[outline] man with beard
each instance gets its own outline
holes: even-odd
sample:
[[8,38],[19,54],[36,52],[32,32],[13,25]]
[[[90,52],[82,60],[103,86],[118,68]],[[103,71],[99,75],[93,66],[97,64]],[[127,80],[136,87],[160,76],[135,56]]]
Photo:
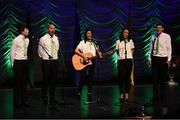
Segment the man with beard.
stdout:
[[[56,101],[55,98],[55,85],[57,77],[57,73],[58,57],[59,44],[58,37],[54,35],[55,33],[55,25],[51,24],[49,24],[48,27],[48,33],[42,37],[40,39],[38,49],[38,53],[40,57],[42,60],[42,67],[43,75],[42,92],[42,98],[43,104],[48,104],[49,101],[49,103],[49,107],[54,109]],[[49,100],[48,99],[48,91],[49,93]]]

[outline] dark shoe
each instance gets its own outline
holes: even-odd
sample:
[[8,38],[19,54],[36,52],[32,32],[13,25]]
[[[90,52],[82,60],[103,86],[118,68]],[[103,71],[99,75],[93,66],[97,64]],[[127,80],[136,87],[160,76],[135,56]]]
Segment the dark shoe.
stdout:
[[91,104],[93,102],[91,101],[86,101],[85,104]]
[[150,102],[158,102],[160,100],[157,98],[154,98],[150,99]]
[[48,101],[44,99],[43,101],[42,99],[42,104],[44,105],[48,105]]
[[54,104],[55,105],[60,103],[56,100],[52,100],[52,103],[50,100],[50,104]]
[[22,109],[24,107],[21,105],[14,105],[14,109]]
[[58,112],[59,110],[57,108],[55,104],[50,104],[49,107],[50,112]]
[[93,103],[91,102],[93,101],[89,99],[84,103],[89,104]]
[[49,110],[51,111],[55,111],[55,105],[51,104],[49,106]]
[[86,104],[88,104],[92,103],[92,96],[89,92],[88,94],[88,98]]
[[127,103],[128,101],[128,99],[126,99],[123,101]]
[[124,103],[126,101],[122,98],[120,98],[120,103]]
[[167,115],[168,111],[168,108],[164,106],[163,108],[162,106],[162,114],[163,116]]
[[77,93],[76,98],[78,99],[76,100],[80,100],[81,96],[80,93]]
[[27,102],[23,102],[22,105],[22,106],[26,107],[30,107],[30,106]]
[[154,101],[153,103],[151,99],[150,101],[145,103],[143,106],[146,107],[154,106],[157,102]]
[[92,94],[90,93],[88,93],[88,101],[92,101]]

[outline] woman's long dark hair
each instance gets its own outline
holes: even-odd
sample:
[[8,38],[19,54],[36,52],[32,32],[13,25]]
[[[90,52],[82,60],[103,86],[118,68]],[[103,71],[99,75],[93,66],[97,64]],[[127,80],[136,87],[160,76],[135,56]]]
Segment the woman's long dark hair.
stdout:
[[125,39],[123,35],[124,30],[128,30],[129,32],[129,34],[127,38],[128,42],[130,41],[131,38],[132,40],[130,30],[128,28],[124,28],[121,33],[120,36],[120,41],[126,40]]
[[86,29],[84,33],[84,40],[86,44],[87,38],[86,33],[89,31],[91,31],[92,34],[92,30],[90,29]]

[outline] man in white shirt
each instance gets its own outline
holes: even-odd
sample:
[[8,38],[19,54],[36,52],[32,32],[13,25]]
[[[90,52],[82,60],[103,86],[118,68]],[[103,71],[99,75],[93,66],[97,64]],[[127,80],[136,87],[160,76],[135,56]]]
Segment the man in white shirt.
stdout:
[[57,77],[57,72],[58,60],[58,56],[59,44],[58,37],[54,35],[55,33],[55,26],[53,24],[49,24],[48,27],[48,33],[42,37],[40,39],[38,48],[38,52],[39,56],[42,60],[42,66],[43,76],[42,93],[42,99],[44,104],[48,104],[48,90],[49,92],[49,97],[50,107],[52,107],[54,108],[56,102],[55,97],[55,85]]
[[165,84],[163,83],[167,82],[167,74],[168,66],[170,65],[172,49],[171,46],[171,40],[170,35],[167,34],[163,32],[164,30],[163,25],[159,24],[157,24],[156,27],[156,33],[152,36],[151,43],[150,53],[148,61],[148,64],[152,64],[152,68],[153,84],[153,97],[152,101],[155,101],[164,103],[166,102],[165,99],[166,99],[165,94]]
[[28,75],[28,62],[27,51],[29,43],[29,39],[27,37],[29,33],[29,29],[23,26],[20,30],[20,35],[15,38],[12,42],[12,45],[10,53],[11,61],[12,66],[15,74],[14,87],[14,108],[20,108],[24,106],[28,106],[26,99],[27,99],[26,92],[27,83]]

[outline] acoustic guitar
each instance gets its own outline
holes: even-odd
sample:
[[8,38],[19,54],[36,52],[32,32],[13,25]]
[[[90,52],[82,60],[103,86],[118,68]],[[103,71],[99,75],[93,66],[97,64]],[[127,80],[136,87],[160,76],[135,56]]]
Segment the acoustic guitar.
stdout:
[[[76,54],[74,56],[73,54],[72,61],[73,67],[76,68],[74,69],[78,71],[84,69],[85,67],[93,64],[91,60],[97,57],[98,56],[94,56],[90,53],[83,53],[84,56],[88,58],[88,60],[86,61],[80,56]],[[108,55],[114,53],[114,50],[111,50],[105,53],[103,53],[103,56]]]

